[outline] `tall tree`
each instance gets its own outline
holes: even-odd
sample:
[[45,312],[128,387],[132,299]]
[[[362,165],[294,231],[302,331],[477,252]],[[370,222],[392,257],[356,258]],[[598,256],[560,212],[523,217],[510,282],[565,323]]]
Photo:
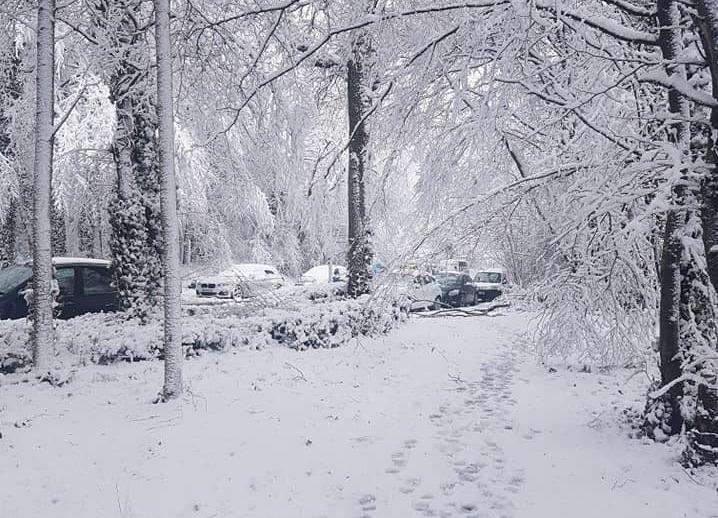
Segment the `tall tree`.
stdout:
[[[701,196],[701,212],[704,250],[706,255],[706,268],[714,290],[707,289],[709,293],[718,291],[718,3],[714,0],[696,0],[695,4],[698,12],[697,28],[701,38],[711,79],[711,92],[714,102],[710,112],[710,129],[708,159],[710,167],[705,176]],[[695,368],[702,378],[695,390],[696,404],[693,410],[691,427],[688,434],[688,446],[684,454],[684,460],[690,464],[700,464],[708,462],[718,464],[718,362],[715,358],[715,354],[718,349],[718,334],[715,330],[716,322],[715,308],[716,300],[704,296],[699,302],[709,307],[699,308],[705,317],[712,320],[712,333],[705,337],[710,340],[692,357],[693,363],[698,362]],[[711,322],[697,329],[705,333],[706,327],[710,327]]]
[[369,34],[362,30],[355,38],[350,56],[347,63],[347,107],[349,127],[348,164],[347,190],[348,194],[348,248],[347,259],[349,276],[347,291],[350,296],[355,297],[369,292],[371,276],[369,270],[373,255],[369,239],[370,235],[366,209],[365,192],[365,176],[369,168],[369,134],[366,121],[368,109],[367,97],[369,56],[371,52]]
[[711,93],[715,103],[711,109],[710,118],[710,126],[711,130],[708,135],[708,145],[707,160],[710,166],[703,184],[702,201],[702,217],[704,233],[704,240],[707,256],[708,269],[714,288],[718,291],[718,5],[710,0],[697,0],[695,3],[697,11],[697,27],[701,40],[711,79]]
[[180,320],[181,314],[181,288],[179,272],[179,226],[177,214],[177,194],[175,176],[173,102],[172,59],[170,37],[170,0],[155,0],[155,23],[157,66],[157,106],[159,137],[159,166],[161,181],[161,204],[163,248],[164,298],[164,342],[165,378],[163,392],[163,400],[173,399],[181,395],[182,387],[182,356]]
[[54,84],[55,0],[41,0],[38,5],[37,22],[36,106],[33,205],[33,235],[32,244],[33,266],[33,295],[32,299],[33,339],[34,360],[36,369],[42,374],[50,368],[53,334],[53,317],[51,223],[50,217],[52,200],[51,198],[54,122]]
[[115,107],[116,123],[112,148],[117,178],[115,195],[111,201],[109,208],[112,233],[110,243],[115,279],[123,307],[133,316],[146,320],[149,308],[159,303],[161,268],[161,231],[156,133],[157,117],[143,21],[142,0],[95,0],[93,4],[93,34],[102,59],[102,72],[108,84],[111,100]]

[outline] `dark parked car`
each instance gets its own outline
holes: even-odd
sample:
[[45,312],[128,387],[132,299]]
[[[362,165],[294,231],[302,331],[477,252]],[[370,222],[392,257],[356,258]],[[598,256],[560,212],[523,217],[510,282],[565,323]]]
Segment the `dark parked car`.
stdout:
[[[118,295],[111,282],[110,262],[105,260],[76,258],[59,258],[53,258],[54,276],[59,286],[58,305],[57,309],[59,318],[71,318],[82,314],[106,311],[116,311],[119,307]],[[32,272],[31,264],[10,266],[0,270],[0,319],[15,319],[27,316],[28,308],[23,292],[30,287]]]
[[469,274],[464,272],[440,272],[436,278],[441,287],[442,293],[442,303],[456,307],[475,305],[478,301],[476,289]]

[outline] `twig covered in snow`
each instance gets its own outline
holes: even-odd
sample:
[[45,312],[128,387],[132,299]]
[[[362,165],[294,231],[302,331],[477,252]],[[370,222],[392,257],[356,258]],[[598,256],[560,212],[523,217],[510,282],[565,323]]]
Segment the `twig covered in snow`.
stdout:
[[420,313],[419,316],[426,318],[432,318],[448,316],[473,317],[476,316],[489,316],[489,313],[497,309],[506,308],[510,307],[511,303],[499,303],[501,304],[496,304],[484,309],[474,309],[460,308],[442,309],[426,313]]

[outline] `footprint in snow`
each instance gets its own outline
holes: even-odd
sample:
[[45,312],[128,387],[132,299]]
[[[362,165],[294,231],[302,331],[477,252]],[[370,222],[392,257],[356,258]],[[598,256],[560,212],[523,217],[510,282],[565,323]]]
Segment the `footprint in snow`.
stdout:
[[359,498],[358,502],[362,508],[362,511],[372,511],[376,510],[376,497],[371,494],[366,494]]
[[414,492],[421,482],[420,478],[410,478],[405,480],[405,485],[399,488],[399,491],[404,494],[410,494]]

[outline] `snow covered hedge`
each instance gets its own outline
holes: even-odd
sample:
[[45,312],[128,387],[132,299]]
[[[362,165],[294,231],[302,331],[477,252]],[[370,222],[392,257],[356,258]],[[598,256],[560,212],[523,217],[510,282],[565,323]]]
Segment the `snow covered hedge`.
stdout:
[[[370,336],[386,333],[398,326],[408,315],[409,301],[404,297],[379,297],[332,301],[306,305],[298,309],[264,308],[249,316],[198,314],[185,316],[183,322],[183,343],[187,356],[194,356],[208,350],[217,351],[235,347],[260,348],[270,344],[281,344],[298,350],[337,347],[357,336]],[[56,325],[55,354],[58,364],[73,365],[90,363],[105,364],[120,361],[139,361],[162,357],[162,323],[158,318],[145,325],[133,320],[126,320],[126,315],[118,314],[90,314],[67,320],[57,320]],[[13,321],[0,321],[0,373],[10,373],[30,366],[32,357],[29,341],[30,323],[26,319]]]

